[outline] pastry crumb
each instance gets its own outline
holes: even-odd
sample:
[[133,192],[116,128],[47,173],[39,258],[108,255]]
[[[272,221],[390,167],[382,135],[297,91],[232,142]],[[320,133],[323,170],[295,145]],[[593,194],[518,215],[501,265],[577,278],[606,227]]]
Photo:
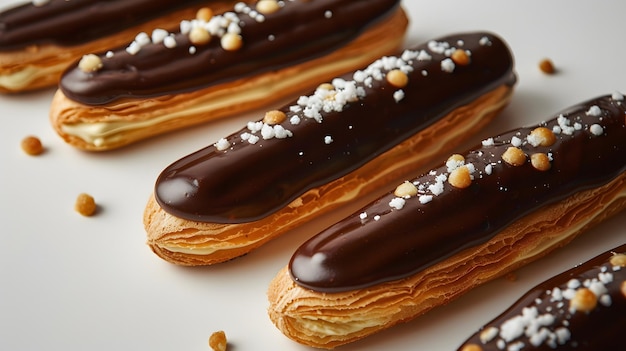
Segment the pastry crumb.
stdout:
[[21,140],[21,147],[23,151],[29,155],[34,156],[40,155],[44,150],[44,148],[39,138],[38,138],[34,136],[28,136]]
[[78,194],[75,204],[75,210],[79,213],[84,216],[90,216],[94,214],[96,210],[97,206],[94,199],[91,195],[84,193]]
[[550,59],[544,58],[546,59],[542,59],[539,63],[539,68],[543,73],[548,74],[552,74],[556,73],[556,69],[553,63]]
[[209,345],[213,351],[226,351],[227,347],[227,341],[226,336],[224,331],[217,331],[213,333],[212,333],[208,341]]
[[509,272],[509,273],[505,275],[505,279],[508,281],[513,282],[517,281],[517,274],[513,272]]

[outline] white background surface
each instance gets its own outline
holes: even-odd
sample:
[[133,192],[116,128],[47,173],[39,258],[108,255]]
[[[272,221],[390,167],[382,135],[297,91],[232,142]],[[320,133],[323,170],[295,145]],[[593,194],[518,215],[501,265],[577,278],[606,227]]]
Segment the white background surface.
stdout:
[[[81,152],[65,144],[49,127],[47,112],[53,90],[0,97],[0,224],[0,350],[209,350],[207,339],[214,330],[226,331],[231,350],[307,350],[283,336],[267,318],[266,288],[270,280],[304,239],[357,208],[348,209],[310,224],[240,259],[213,267],[183,268],[162,261],[147,248],[141,220],[143,209],[158,173],[170,163],[240,128],[246,121],[261,118],[259,112],[150,140],[118,151],[96,154]],[[623,30],[626,2],[622,1],[404,1],[412,20],[407,39],[407,46],[457,31],[488,30],[500,34],[509,44],[515,54],[519,81],[512,103],[496,121],[473,139],[471,144],[497,132],[547,119],[560,110],[581,101],[618,90],[626,93],[625,46]],[[454,350],[467,336],[533,285],[550,276],[626,241],[626,212],[584,234],[567,247],[519,271],[517,281],[496,280],[450,304],[413,321],[342,348],[346,350]],[[95,217],[83,217],[73,210],[74,199],[82,191],[94,196],[100,207]],[[30,157],[20,150],[20,139],[30,134],[40,137],[47,151],[39,157]],[[552,58],[560,73],[547,77],[536,66],[543,57]],[[2,7],[15,1],[1,0]]]

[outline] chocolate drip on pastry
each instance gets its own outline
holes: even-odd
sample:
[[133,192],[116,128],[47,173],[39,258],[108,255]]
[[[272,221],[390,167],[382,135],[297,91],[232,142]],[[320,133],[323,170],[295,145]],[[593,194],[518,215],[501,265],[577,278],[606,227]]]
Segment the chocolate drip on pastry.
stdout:
[[626,325],[626,245],[622,245],[545,281],[529,291],[504,312],[486,325],[477,333],[468,339],[459,350],[464,351],[514,350],[573,350],[582,351],[615,350],[623,348],[623,332]]
[[626,103],[622,94],[617,93],[580,104],[562,112],[557,117],[537,126],[517,129],[486,140],[467,154],[452,156],[444,165],[418,178],[403,184],[394,192],[382,197],[351,216],[320,233],[301,246],[291,258],[290,268],[293,279],[302,286],[321,292],[336,292],[357,289],[410,276],[467,248],[486,242],[516,220],[547,205],[566,198],[580,191],[604,185],[626,171]]
[[[388,57],[378,60],[365,69],[321,85],[312,95],[303,97],[279,110],[270,112],[264,121],[252,122],[245,128],[210,146],[173,163],[162,172],[155,186],[155,199],[165,211],[175,216],[195,221],[225,223],[238,223],[249,222],[265,217],[286,206],[307,191],[347,174],[447,115],[451,111],[498,87],[515,84],[512,57],[504,42],[495,36],[487,33],[471,33],[446,37],[404,52],[401,57]],[[451,60],[456,47],[460,47],[466,60],[471,56],[471,61]]]
[[78,45],[99,37],[117,32],[135,25],[168,13],[174,10],[193,5],[210,2],[205,0],[111,0],[107,1],[87,0],[51,0],[40,5],[36,5],[31,2],[8,9],[0,13],[0,51],[20,49],[31,45],[46,44],[54,44],[62,46]]
[[[399,0],[376,0],[372,1],[328,0],[304,1],[281,1],[279,7],[267,13],[261,13],[254,5],[236,4],[233,11],[205,19],[207,24],[196,21],[183,22],[180,32],[163,35],[141,35],[127,48],[100,54],[101,66],[96,70],[83,71],[78,64],[65,72],[60,82],[60,89],[70,99],[89,105],[99,105],[114,102],[123,98],[147,98],[193,91],[221,83],[244,79],[252,74],[268,72],[322,56],[346,44],[379,20],[385,18],[398,8]],[[198,37],[194,37],[194,32],[204,32]]]

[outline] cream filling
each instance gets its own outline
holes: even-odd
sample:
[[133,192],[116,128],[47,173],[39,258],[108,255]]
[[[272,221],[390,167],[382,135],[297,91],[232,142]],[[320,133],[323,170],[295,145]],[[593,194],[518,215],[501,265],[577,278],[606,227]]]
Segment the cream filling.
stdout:
[[0,75],[0,86],[1,86],[9,90],[20,90],[26,87],[38,78],[44,76],[51,74],[55,74],[62,68],[55,66],[47,67],[43,67],[27,66],[26,68],[22,69],[11,74]]
[[238,99],[234,97],[230,98],[227,97],[210,103],[200,103],[182,110],[169,113],[145,120],[139,121],[91,122],[87,122],[67,124],[62,124],[61,129],[65,134],[79,138],[89,144],[99,147],[119,141],[124,133],[127,132],[147,128],[176,119],[192,115],[196,115],[208,112],[236,103]]
[[251,242],[246,242],[239,245],[231,245],[226,248],[221,248],[217,246],[206,246],[199,248],[192,247],[186,246],[168,245],[164,245],[157,243],[155,244],[161,248],[171,252],[192,255],[210,255],[218,251],[225,249],[233,249],[245,246],[252,244]]

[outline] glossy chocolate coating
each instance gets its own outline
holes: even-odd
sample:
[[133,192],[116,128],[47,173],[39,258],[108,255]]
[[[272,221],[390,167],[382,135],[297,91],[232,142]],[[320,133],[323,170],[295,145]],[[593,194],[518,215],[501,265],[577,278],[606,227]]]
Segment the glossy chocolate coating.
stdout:
[[[146,98],[188,92],[221,83],[244,79],[252,74],[258,74],[275,70],[313,59],[335,50],[356,37],[374,23],[398,8],[399,0],[352,1],[348,0],[323,0],[309,1],[300,0],[284,2],[284,6],[274,13],[264,15],[264,20],[260,21],[246,14],[237,12],[243,45],[237,51],[226,51],[221,47],[219,38],[213,38],[207,45],[192,45],[187,34],[175,34],[176,47],[168,48],[160,43],[146,45],[137,54],[130,54],[123,49],[116,50],[111,58],[101,54],[103,66],[98,72],[85,73],[75,66],[66,71],[60,80],[60,88],[68,98],[85,104],[98,105],[113,102],[122,98]],[[196,52],[189,52],[191,46]]]
[[[561,343],[555,342],[556,347],[551,347],[547,338],[534,346],[526,336],[520,336],[507,341],[510,337],[495,336],[492,340],[486,339],[481,342],[480,331],[469,338],[459,350],[463,350],[466,345],[478,345],[483,351],[496,350],[502,350],[497,344],[512,345],[519,342],[523,342],[525,346],[519,350],[574,350],[581,351],[618,350],[623,348],[624,330],[626,323],[626,292],[619,288],[626,283],[626,266],[614,266],[609,260],[616,254],[626,254],[626,245],[622,245],[558,275],[551,278],[531,289],[508,309],[483,327],[481,331],[497,328],[498,332],[502,329],[502,325],[523,314],[523,309],[536,308],[538,315],[556,319],[545,327],[549,335],[560,329],[570,334],[568,340]],[[572,282],[598,281],[601,275],[606,283],[602,284],[606,290],[606,296],[610,296],[610,304],[598,302],[596,307],[588,313],[579,311],[572,313],[569,309],[569,302],[567,298],[561,298],[559,292],[566,292],[572,288]]]
[[107,1],[95,0],[52,0],[46,4],[37,7],[30,2],[6,10],[0,13],[0,51],[21,49],[30,45],[47,44],[53,44],[61,46],[69,46],[81,44],[122,30],[138,24],[169,13],[174,10],[197,4],[206,3],[210,6],[210,1],[202,0],[111,0]]
[[[175,216],[191,220],[222,223],[237,223],[254,221],[280,210],[306,191],[340,178],[432,124],[453,110],[498,87],[515,83],[512,57],[506,45],[496,36],[485,33],[472,33],[441,38],[437,41],[455,45],[462,40],[464,49],[471,52],[472,61],[469,65],[456,67],[454,72],[444,72],[440,65],[447,57],[444,53],[438,54],[431,51],[425,44],[406,52],[431,54],[430,60],[410,59],[413,70],[409,75],[408,85],[403,88],[405,97],[396,103],[394,96],[400,89],[393,87],[385,80],[373,80],[370,87],[358,82],[356,86],[364,89],[365,95],[354,101],[345,103],[341,112],[321,112],[321,123],[312,118],[303,118],[296,126],[289,121],[298,113],[291,111],[291,106],[299,106],[297,101],[282,108],[288,118],[280,124],[294,135],[284,139],[260,140],[256,145],[241,141],[241,136],[250,132],[245,128],[226,138],[233,146],[224,152],[211,145],[175,162],[162,172],[155,185],[155,197],[161,207]],[[351,74],[343,77],[344,81],[354,82]],[[480,44],[481,39],[489,38],[489,44]]]
[[[389,203],[397,197],[392,192],[373,202],[358,212],[323,231],[298,248],[290,262],[291,275],[298,284],[314,290],[326,292],[347,291],[407,277],[470,247],[486,242],[511,223],[534,211],[540,211],[543,206],[564,199],[577,192],[606,184],[626,170],[626,103],[621,95],[616,94],[615,100],[610,96],[601,97],[567,109],[553,119],[541,124],[551,130],[555,128],[562,129],[562,133],[554,133],[557,141],[551,146],[532,146],[525,137],[536,127],[516,129],[493,138],[493,145],[480,145],[465,154],[465,163],[475,166],[474,179],[469,187],[462,189],[454,187],[447,182],[437,183],[436,176],[449,174],[445,165],[412,181],[421,185],[440,184],[444,192],[433,196],[431,202],[421,203],[419,195],[408,199],[401,210],[392,209]],[[551,168],[545,172],[535,169],[528,159],[520,166],[512,166],[502,160],[502,154],[517,141],[522,141],[521,149],[527,155],[542,153],[552,157]],[[599,112],[601,117],[595,116],[587,111]],[[592,134],[601,127],[601,135]],[[361,219],[363,212],[368,218]]]

